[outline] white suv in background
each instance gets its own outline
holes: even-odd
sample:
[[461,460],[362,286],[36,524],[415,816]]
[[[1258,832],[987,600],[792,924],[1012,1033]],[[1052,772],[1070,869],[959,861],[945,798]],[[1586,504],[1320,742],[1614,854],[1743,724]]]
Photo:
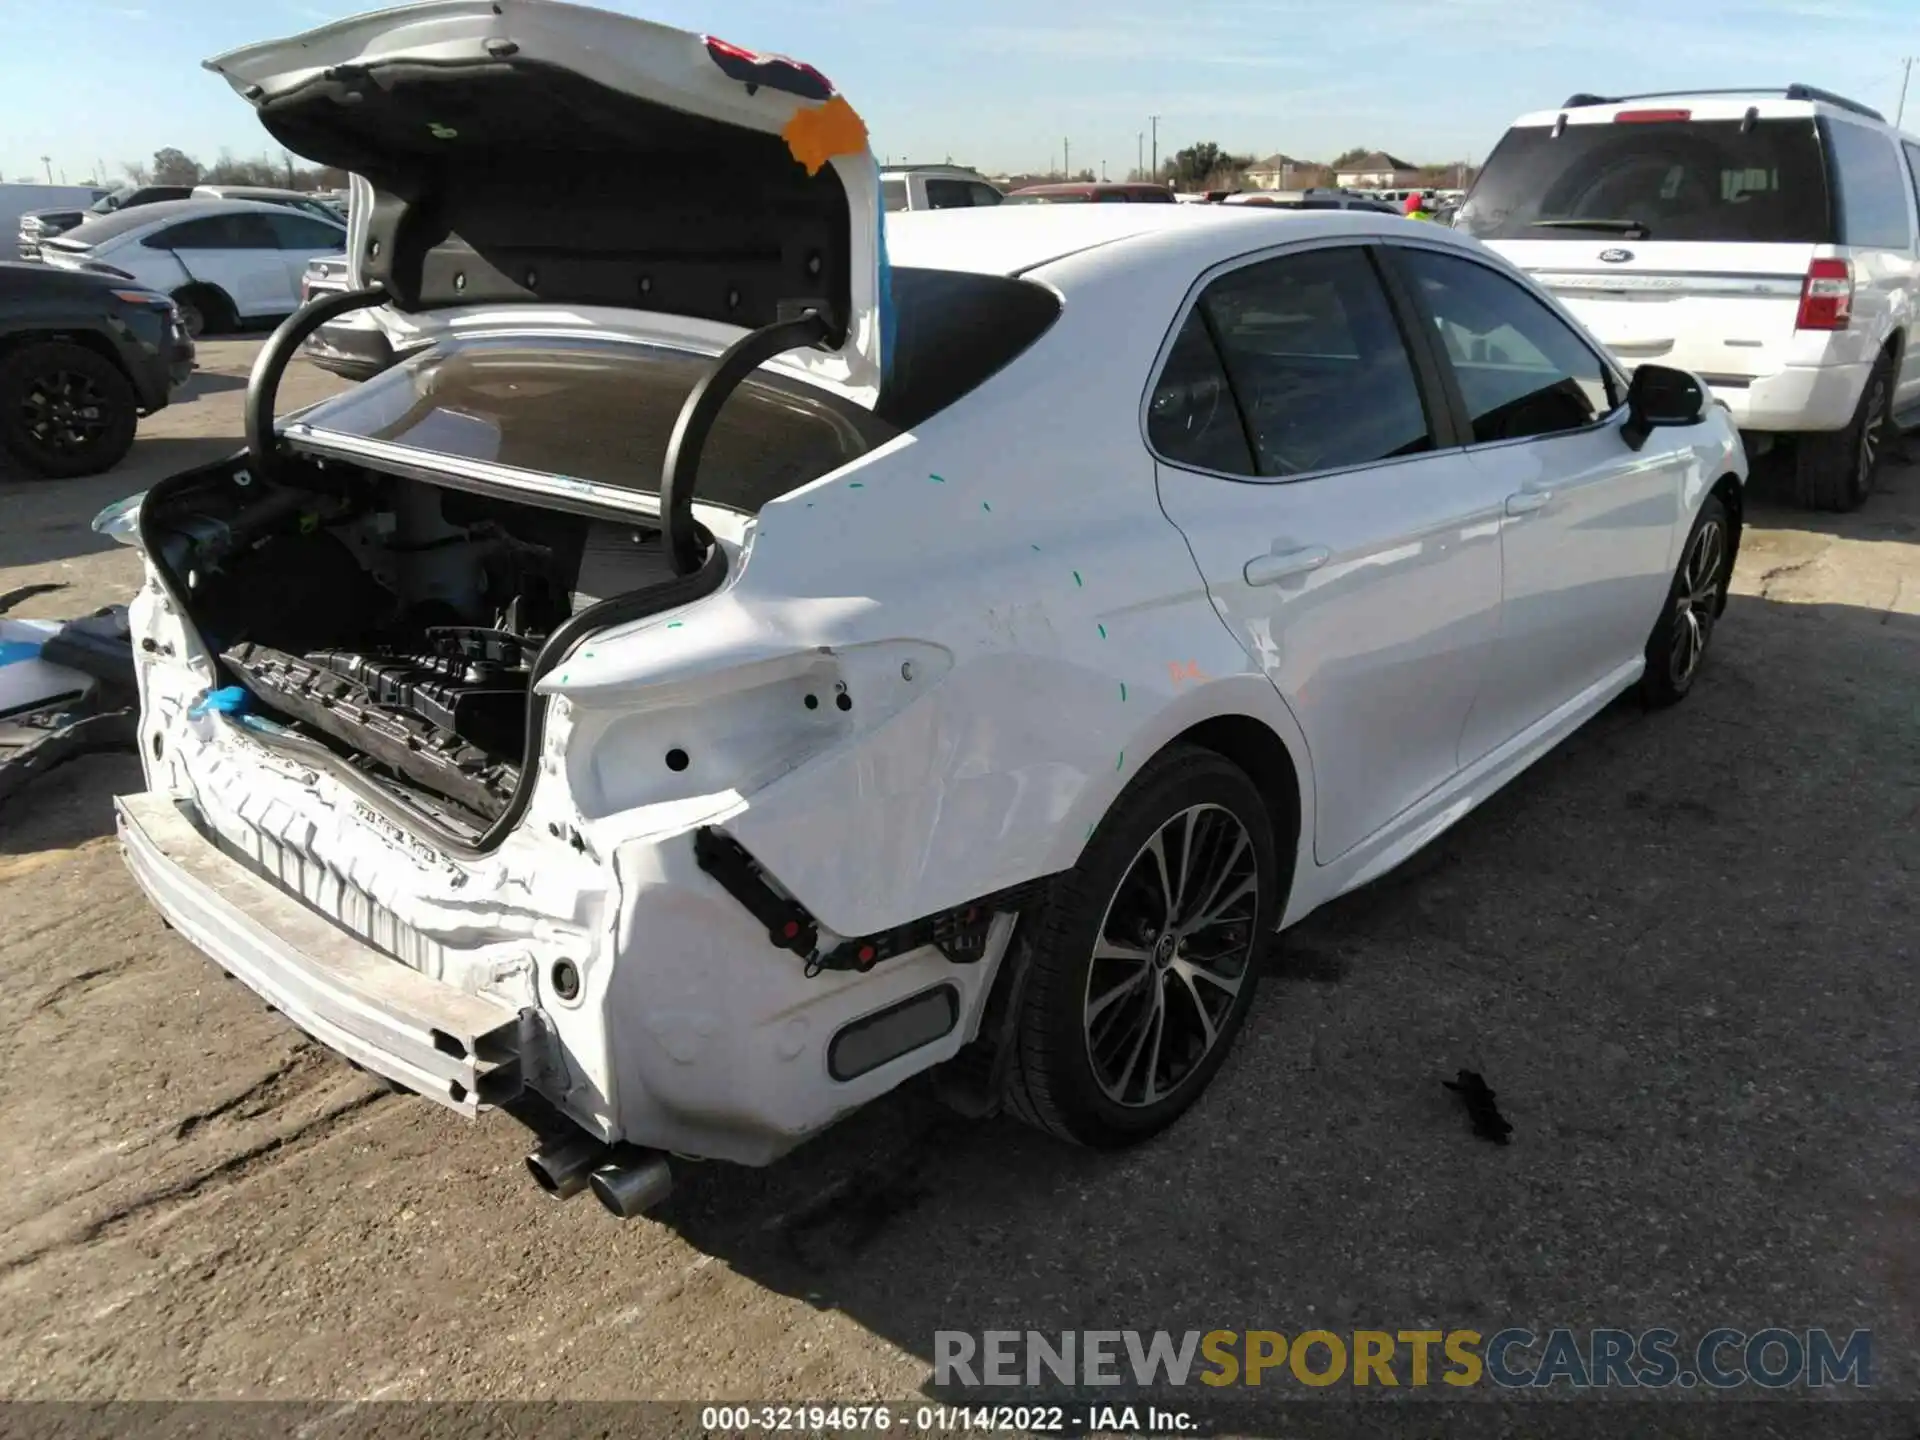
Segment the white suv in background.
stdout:
[[883,170],[881,176],[883,204],[889,212],[996,206],[1002,202],[1004,194],[977,172],[965,167],[937,164]]
[[1915,348],[1920,138],[1897,132],[1873,109],[1797,83],[1777,91],[1744,90],[1611,98],[1575,94],[1559,109],[1522,116],[1495,148],[1454,223],[1533,273],[1629,366],[1647,360],[1691,370],[1728,406],[1755,455],[1788,442],[1797,499],[1822,509],[1853,509],[1869,494],[1895,422],[1920,423],[1920,348]]

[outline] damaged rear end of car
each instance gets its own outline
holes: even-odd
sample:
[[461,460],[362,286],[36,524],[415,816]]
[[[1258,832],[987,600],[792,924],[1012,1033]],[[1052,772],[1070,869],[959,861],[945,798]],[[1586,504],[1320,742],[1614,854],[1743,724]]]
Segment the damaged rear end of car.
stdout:
[[[959,1047],[983,987],[947,975],[1008,943],[1012,904],[951,906],[876,934],[838,934],[779,889],[725,829],[757,789],[881,725],[952,664],[940,646],[899,638],[823,646],[732,602],[767,502],[886,451],[914,416],[877,413],[890,317],[875,167],[857,118],[811,68],[639,21],[563,6],[445,0],[338,25],[212,61],[290,149],[365,177],[373,202],[354,230],[353,289],[307,305],[267,343],[249,386],[247,452],[161,483],[115,522],[144,553],[147,579],[130,611],[140,668],[145,793],[120,800],[119,833],[134,874],[172,924],[292,1020],[355,1062],[467,1115],[494,1106],[560,1116],[559,1140],[529,1158],[536,1180],[562,1196],[587,1184],[623,1216],[661,1198],[668,1151],[758,1164]],[[280,371],[316,324],[373,302],[443,319],[442,340],[349,393],[286,420],[272,415]],[[1019,297],[1012,354],[1052,322],[1053,301]],[[647,174],[651,206],[599,181],[612,169]]]

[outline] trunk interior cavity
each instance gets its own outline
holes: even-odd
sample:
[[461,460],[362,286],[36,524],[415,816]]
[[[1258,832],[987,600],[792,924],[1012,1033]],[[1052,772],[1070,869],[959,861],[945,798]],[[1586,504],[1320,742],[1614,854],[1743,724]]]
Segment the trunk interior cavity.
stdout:
[[140,517],[146,551],[222,671],[222,684],[246,692],[221,705],[264,739],[296,739],[322,747],[412,818],[426,820],[459,842],[473,844],[517,810],[544,703],[532,694],[550,640],[569,647],[596,606],[609,610],[607,624],[687,602],[688,582],[675,580],[658,529],[630,519],[599,519],[362,469],[292,460],[269,482],[238,461],[181,477],[151,496]]

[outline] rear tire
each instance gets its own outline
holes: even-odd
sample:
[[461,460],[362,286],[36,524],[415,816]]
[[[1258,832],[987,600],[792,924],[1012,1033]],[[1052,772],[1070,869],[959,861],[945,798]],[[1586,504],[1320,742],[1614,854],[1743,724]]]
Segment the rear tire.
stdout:
[[1893,356],[1884,352],[1870,371],[1856,413],[1846,428],[1836,432],[1799,435],[1794,442],[1793,492],[1797,502],[1810,508],[1828,511],[1851,511],[1863,504],[1875,485],[1888,442],[1892,439]]
[[120,462],[132,446],[138,423],[138,398],[130,381],[111,361],[83,346],[61,341],[43,341],[26,344],[0,360],[0,445],[21,465],[41,477],[63,479],[102,473]]
[[1664,609],[1647,643],[1640,695],[1649,708],[1666,708],[1686,697],[1698,677],[1713,630],[1725,605],[1734,552],[1732,528],[1727,510],[1718,496],[1709,495],[1702,505],[1682,553]]
[[218,334],[230,333],[238,325],[235,309],[222,291],[213,286],[191,285],[182,288],[171,296],[180,313],[182,325],[189,337],[196,340],[209,333]]
[[1010,1112],[1058,1138],[1110,1149],[1144,1139],[1167,1127],[1197,1099],[1217,1072],[1251,1004],[1260,964],[1281,910],[1286,879],[1264,798],[1245,772],[1210,750],[1176,745],[1148,764],[1116,801],[1089,841],[1078,864],[1056,883],[1046,901],[1022,923],[1032,953],[1004,1099]]

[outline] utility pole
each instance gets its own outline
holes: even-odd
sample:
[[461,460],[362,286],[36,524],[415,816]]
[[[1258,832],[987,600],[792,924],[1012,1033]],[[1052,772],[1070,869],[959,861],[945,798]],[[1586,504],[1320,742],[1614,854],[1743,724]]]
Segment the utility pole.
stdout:
[[1158,178],[1158,159],[1157,126],[1160,118],[1157,114],[1149,117],[1151,126],[1152,142],[1152,165],[1151,176],[1157,184]]
[[1903,60],[1903,76],[1898,107],[1896,112],[1895,129],[1899,128],[1903,117],[1905,100],[1912,69],[1915,62],[1915,57],[1908,56]]
[[1071,180],[1072,174],[1070,160],[1070,140],[1063,138],[1063,178]]
[[1136,178],[1143,180],[1148,178],[1145,168],[1145,131],[1137,132],[1136,141]]
[[43,155],[41,159],[46,168],[47,182],[53,184],[53,174],[49,156]]

